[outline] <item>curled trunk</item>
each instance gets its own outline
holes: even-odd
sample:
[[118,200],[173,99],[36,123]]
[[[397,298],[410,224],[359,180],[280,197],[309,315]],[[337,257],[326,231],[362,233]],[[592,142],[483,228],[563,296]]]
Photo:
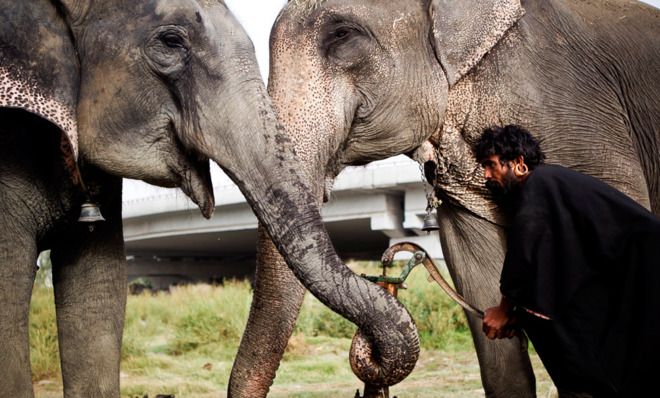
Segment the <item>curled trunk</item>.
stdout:
[[[253,89],[252,95],[244,95],[229,103],[222,104],[222,112],[212,109],[204,109],[202,113],[211,117],[216,114],[227,115],[225,120],[204,119],[215,124],[222,122],[232,134],[205,136],[198,150],[219,164],[239,187],[261,223],[297,279],[323,303],[358,326],[374,341],[383,372],[402,379],[413,369],[419,349],[419,342],[412,318],[399,302],[382,289],[355,274],[343,264],[335,252],[323,223],[317,201],[287,137],[277,123],[270,102],[260,81],[256,79],[252,82],[241,82],[243,89]],[[202,131],[212,131],[209,126],[202,126]],[[280,307],[272,311],[283,311]]]

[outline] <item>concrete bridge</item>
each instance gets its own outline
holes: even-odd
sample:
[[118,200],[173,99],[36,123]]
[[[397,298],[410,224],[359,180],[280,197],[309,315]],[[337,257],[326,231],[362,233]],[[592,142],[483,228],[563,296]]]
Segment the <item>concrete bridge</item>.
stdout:
[[[123,219],[130,278],[145,277],[156,287],[165,287],[173,283],[201,281],[208,282],[220,282],[224,278],[249,276],[254,272],[255,264],[257,220],[239,190],[220,169],[216,165],[212,171],[216,201],[215,214],[211,220],[204,219],[194,204],[179,190],[158,188],[135,180],[124,180]],[[425,192],[419,165],[403,155],[361,167],[352,167],[344,170],[335,183],[332,200],[322,208],[322,215],[337,251],[344,260],[379,260],[382,253],[389,245],[402,240],[415,241],[437,258],[443,258],[437,232],[427,235],[421,228],[426,206]]]

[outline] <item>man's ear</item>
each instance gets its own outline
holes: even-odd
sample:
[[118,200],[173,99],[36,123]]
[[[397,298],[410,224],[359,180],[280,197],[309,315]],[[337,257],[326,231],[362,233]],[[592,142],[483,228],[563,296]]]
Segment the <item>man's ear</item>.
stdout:
[[517,158],[512,161],[514,174],[518,177],[522,177],[526,175],[529,171],[529,167],[526,165],[525,160],[523,155],[519,155]]
[[431,0],[429,9],[432,25],[432,38],[436,56],[444,69],[451,87],[474,67],[499,41],[510,28],[525,14],[519,0]]

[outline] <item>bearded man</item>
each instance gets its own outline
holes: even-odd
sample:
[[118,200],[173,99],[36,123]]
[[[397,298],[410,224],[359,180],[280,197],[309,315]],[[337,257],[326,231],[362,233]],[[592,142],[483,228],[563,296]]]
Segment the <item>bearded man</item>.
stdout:
[[[631,199],[598,179],[559,166],[543,164],[545,157],[538,143],[529,132],[518,126],[487,128],[473,147],[477,160],[484,168],[486,183],[494,199],[510,220],[507,230],[507,250],[500,283],[502,298],[500,305],[486,310],[482,328],[490,339],[510,337],[521,328],[527,333],[561,396],[642,397],[657,389],[656,377],[659,369],[660,348],[660,219]],[[603,167],[617,167],[604,160]]]

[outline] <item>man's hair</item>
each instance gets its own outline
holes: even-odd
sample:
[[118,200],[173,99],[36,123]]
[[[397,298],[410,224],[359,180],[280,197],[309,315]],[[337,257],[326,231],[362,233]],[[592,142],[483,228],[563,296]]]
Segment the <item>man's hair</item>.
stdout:
[[486,128],[473,146],[473,151],[477,161],[481,163],[484,160],[493,155],[499,155],[501,161],[511,161],[522,155],[527,166],[532,170],[539,165],[544,163],[545,155],[541,149],[539,143],[528,131],[521,127],[516,125],[508,125],[503,127],[495,126]]

